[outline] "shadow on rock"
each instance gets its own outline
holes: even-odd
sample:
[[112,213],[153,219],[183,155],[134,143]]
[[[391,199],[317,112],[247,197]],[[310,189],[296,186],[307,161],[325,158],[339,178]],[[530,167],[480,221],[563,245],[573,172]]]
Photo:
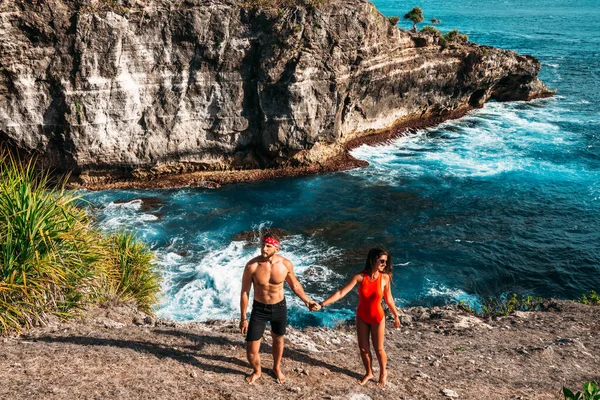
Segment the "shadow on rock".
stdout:
[[[306,353],[300,350],[290,348],[288,344],[284,351],[284,356],[298,362],[305,363],[312,366],[325,368],[334,373],[344,374],[355,379],[359,379],[363,377],[356,372],[328,363],[310,356]],[[199,343],[197,345],[185,347],[191,349],[200,349],[208,344],[239,346],[239,342],[230,340],[222,337],[215,337],[195,334],[193,333],[177,331],[158,330],[154,333],[183,337],[191,341]],[[263,342],[261,345],[261,352],[271,353],[272,346]],[[234,359],[236,364],[241,365],[246,368],[250,368],[249,364],[238,359]],[[221,356],[210,355],[215,359],[219,360]]]
[[[248,365],[240,360],[233,357],[220,356],[201,354],[190,351],[181,351],[165,345],[141,341],[134,341],[100,338],[76,336],[70,337],[56,337],[47,336],[34,339],[37,341],[52,343],[70,343],[83,346],[108,346],[134,350],[141,353],[147,353],[152,354],[160,359],[165,358],[171,358],[181,363],[188,364],[202,370],[210,371],[218,373],[242,375],[247,374],[243,371],[226,367],[208,364],[199,361],[197,357],[223,362],[227,362],[246,367]],[[225,341],[215,338],[200,336],[197,340],[210,339],[216,344],[224,344]],[[191,347],[201,349],[203,345],[199,346],[189,346]],[[160,331],[157,333],[166,333]]]

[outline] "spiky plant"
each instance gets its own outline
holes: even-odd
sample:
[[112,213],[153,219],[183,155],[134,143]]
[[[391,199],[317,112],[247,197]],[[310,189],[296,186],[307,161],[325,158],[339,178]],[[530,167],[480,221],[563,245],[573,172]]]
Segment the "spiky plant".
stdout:
[[82,304],[87,296],[89,284],[95,274],[95,263],[103,256],[98,233],[90,228],[90,220],[84,211],[75,204],[79,197],[64,190],[64,184],[54,188],[48,188],[48,175],[35,172],[33,161],[24,165],[8,155],[0,153],[0,332],[15,331],[45,321],[50,314],[66,317],[72,309]]
[[107,258],[103,264],[103,268],[107,277],[104,291],[103,300],[113,300],[124,302],[134,301],[138,309],[147,313],[151,313],[152,307],[156,302],[160,279],[153,263],[153,255],[149,248],[132,233],[128,232],[118,232],[109,237],[106,244],[107,252]]

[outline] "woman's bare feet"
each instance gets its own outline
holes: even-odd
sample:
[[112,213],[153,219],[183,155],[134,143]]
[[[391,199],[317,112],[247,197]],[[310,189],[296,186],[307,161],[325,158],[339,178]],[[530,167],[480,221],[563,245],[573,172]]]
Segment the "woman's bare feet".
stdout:
[[281,384],[285,383],[286,379],[285,375],[282,373],[280,369],[272,369],[273,373],[276,379],[277,383]]
[[253,373],[245,378],[245,379],[248,384],[252,384],[258,379],[261,377],[261,373],[259,372],[253,372]]
[[358,380],[359,385],[365,385],[369,380],[373,380],[374,376],[372,372],[368,373],[363,377],[364,378]]
[[384,372],[380,374],[379,380],[377,383],[378,386],[383,387],[386,385],[387,381],[387,372]]

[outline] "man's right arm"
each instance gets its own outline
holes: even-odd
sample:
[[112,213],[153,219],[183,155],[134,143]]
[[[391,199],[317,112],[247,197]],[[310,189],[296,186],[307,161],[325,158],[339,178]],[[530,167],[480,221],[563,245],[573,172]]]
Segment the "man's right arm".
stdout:
[[246,334],[248,326],[248,323],[246,315],[249,299],[249,295],[252,284],[251,264],[247,264],[244,270],[242,278],[242,284],[240,300],[240,314],[241,312],[239,328],[242,334]]

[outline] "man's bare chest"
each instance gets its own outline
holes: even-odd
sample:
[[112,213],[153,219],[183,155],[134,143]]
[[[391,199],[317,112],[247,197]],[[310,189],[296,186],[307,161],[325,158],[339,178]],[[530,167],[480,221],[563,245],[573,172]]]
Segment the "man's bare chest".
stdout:
[[285,279],[287,270],[284,265],[259,265],[253,275],[253,279],[255,283],[262,286],[269,285],[279,285],[283,283]]

